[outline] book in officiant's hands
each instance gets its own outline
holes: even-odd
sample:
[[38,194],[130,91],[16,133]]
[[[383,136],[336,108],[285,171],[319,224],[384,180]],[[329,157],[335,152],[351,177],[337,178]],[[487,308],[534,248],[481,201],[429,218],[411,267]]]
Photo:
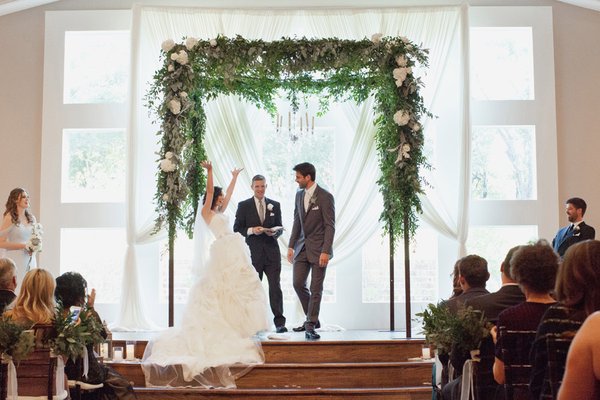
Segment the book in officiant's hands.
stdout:
[[273,227],[269,227],[271,228],[263,227],[261,232],[274,234],[284,230],[284,227],[282,226],[277,226]]

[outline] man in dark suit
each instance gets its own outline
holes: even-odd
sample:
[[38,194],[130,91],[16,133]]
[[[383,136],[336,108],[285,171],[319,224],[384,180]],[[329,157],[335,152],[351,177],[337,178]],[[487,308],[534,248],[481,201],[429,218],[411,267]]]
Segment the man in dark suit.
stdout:
[[566,212],[570,225],[564,227],[559,230],[553,240],[552,243],[554,249],[562,259],[568,247],[579,242],[595,238],[595,229],[584,222],[583,217],[587,208],[586,202],[580,198],[575,197],[567,200],[566,203]]
[[491,322],[495,324],[499,314],[507,308],[521,303],[525,301],[525,297],[512,275],[510,267],[510,262],[513,255],[521,246],[515,246],[509,250],[502,263],[500,268],[502,285],[498,291],[492,293],[481,295],[465,301],[465,307],[471,306],[473,309],[482,311],[485,317]]
[[[459,310],[464,307],[466,302],[479,296],[489,294],[486,285],[490,275],[487,266],[487,261],[483,258],[477,255],[467,255],[458,261],[459,284],[463,291],[461,294],[450,299],[444,302],[451,313],[457,314]],[[460,395],[462,378],[459,376],[445,385],[442,389],[442,399],[459,399]],[[458,351],[457,346],[453,344],[450,354],[450,362],[460,376],[462,369],[465,362],[468,358],[467,354]]]
[[[280,284],[281,264],[281,255],[277,241],[282,232],[282,223],[280,203],[265,197],[265,192],[267,186],[265,176],[257,175],[252,178],[251,186],[254,196],[238,204],[234,225],[234,231],[244,235],[250,249],[252,263],[262,281],[263,273],[267,276],[269,288],[269,297],[271,309],[274,316],[274,322],[277,333],[287,332],[285,325],[286,320],[283,314],[283,297]],[[274,226],[280,228],[273,231]]]
[[477,255],[468,255],[459,260],[458,268],[459,274],[459,283],[463,291],[463,293],[446,301],[446,305],[452,313],[456,314],[459,308],[464,307],[465,302],[478,296],[490,293],[486,288],[486,283],[490,277],[487,267],[487,261],[483,258]]
[[[301,303],[306,319],[303,325],[294,329],[294,331],[305,331],[306,339],[313,340],[321,338],[314,330],[320,327],[319,314],[326,268],[333,255],[332,247],[335,231],[335,209],[333,196],[327,191],[316,184],[316,168],[311,164],[306,162],[296,165],[293,169],[296,173],[296,181],[301,189],[296,192],[293,226],[288,247],[288,261],[293,264],[293,285]],[[306,285],[309,273],[311,274],[310,290]]]
[[[515,246],[509,250],[500,266],[502,285],[498,291],[492,293],[481,295],[465,301],[465,308],[470,306],[475,310],[480,310],[489,321],[496,325],[499,314],[506,309],[521,303],[525,301],[525,296],[516,282],[513,277],[511,267],[511,261],[515,252],[524,246]],[[500,386],[499,388],[493,377],[493,367],[495,356],[495,345],[490,335],[487,338],[483,339],[479,347],[480,353],[480,361],[478,365],[478,391],[481,398],[504,398],[495,395],[504,389]]]
[[16,298],[16,294],[14,292],[17,286],[17,282],[16,267],[13,261],[9,258],[0,258],[0,315],[4,312],[7,306]]

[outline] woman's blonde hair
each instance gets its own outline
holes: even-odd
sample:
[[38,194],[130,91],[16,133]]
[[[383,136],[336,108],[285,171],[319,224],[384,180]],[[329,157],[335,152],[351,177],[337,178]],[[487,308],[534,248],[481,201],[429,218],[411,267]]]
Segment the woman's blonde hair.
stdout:
[[27,324],[47,324],[51,323],[55,313],[55,303],[54,299],[55,281],[51,273],[43,269],[33,269],[26,273],[21,286],[20,291],[16,299],[12,310],[8,310],[5,314],[18,323]]

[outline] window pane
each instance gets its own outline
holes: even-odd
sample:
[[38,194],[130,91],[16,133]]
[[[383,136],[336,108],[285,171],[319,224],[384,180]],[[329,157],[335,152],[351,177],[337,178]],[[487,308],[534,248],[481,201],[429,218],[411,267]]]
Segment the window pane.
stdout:
[[126,144],[125,131],[120,129],[100,130],[87,129],[81,130],[67,130],[63,131],[62,177],[61,194],[62,202],[123,202],[125,197]]
[[[438,276],[437,235],[433,230],[421,227],[410,244],[411,286],[411,302],[436,302],[438,297]],[[363,246],[362,251],[362,303],[389,303],[389,246],[388,238],[379,231],[372,236]],[[401,242],[396,250],[394,268],[395,282],[395,302],[404,302],[404,248]]]
[[[174,269],[174,300],[176,304],[183,304],[187,301],[189,290],[194,282],[192,270],[193,244],[193,240],[189,239],[184,232],[178,232],[178,236],[175,241],[174,250],[175,248]],[[168,240],[161,241],[160,252],[160,273],[159,298],[161,303],[166,304],[168,300],[168,263],[169,259],[168,246]]]
[[125,101],[128,88],[130,41],[128,31],[70,31],[65,33],[64,88],[64,104],[81,103],[121,103]]
[[466,246],[468,254],[476,254],[486,259],[488,263],[488,270],[491,274],[490,281],[488,281],[488,290],[496,290],[501,286],[500,273],[500,266],[510,248],[519,245],[524,245],[531,241],[536,241],[538,237],[538,227],[534,225],[523,225],[519,226],[471,226]]
[[87,281],[89,289],[96,288],[96,303],[118,303],[120,298],[126,242],[124,229],[86,229],[62,228],[61,235],[60,269],[61,273],[73,271],[79,272]]
[[470,29],[470,43],[471,65],[470,75],[471,95],[475,100],[534,100],[534,81],[532,31],[532,27],[475,27]]
[[471,188],[473,198],[480,199],[503,200],[533,200],[537,198],[536,183],[536,167],[535,126],[474,126],[472,132]]

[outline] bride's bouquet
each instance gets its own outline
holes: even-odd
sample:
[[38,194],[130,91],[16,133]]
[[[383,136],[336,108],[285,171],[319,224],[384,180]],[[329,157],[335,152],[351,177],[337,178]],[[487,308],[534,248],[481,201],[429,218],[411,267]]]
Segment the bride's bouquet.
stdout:
[[30,258],[28,265],[28,269],[34,254],[42,251],[42,242],[43,228],[40,223],[34,223],[32,226],[32,233],[30,237],[25,246],[25,250],[29,252]]

